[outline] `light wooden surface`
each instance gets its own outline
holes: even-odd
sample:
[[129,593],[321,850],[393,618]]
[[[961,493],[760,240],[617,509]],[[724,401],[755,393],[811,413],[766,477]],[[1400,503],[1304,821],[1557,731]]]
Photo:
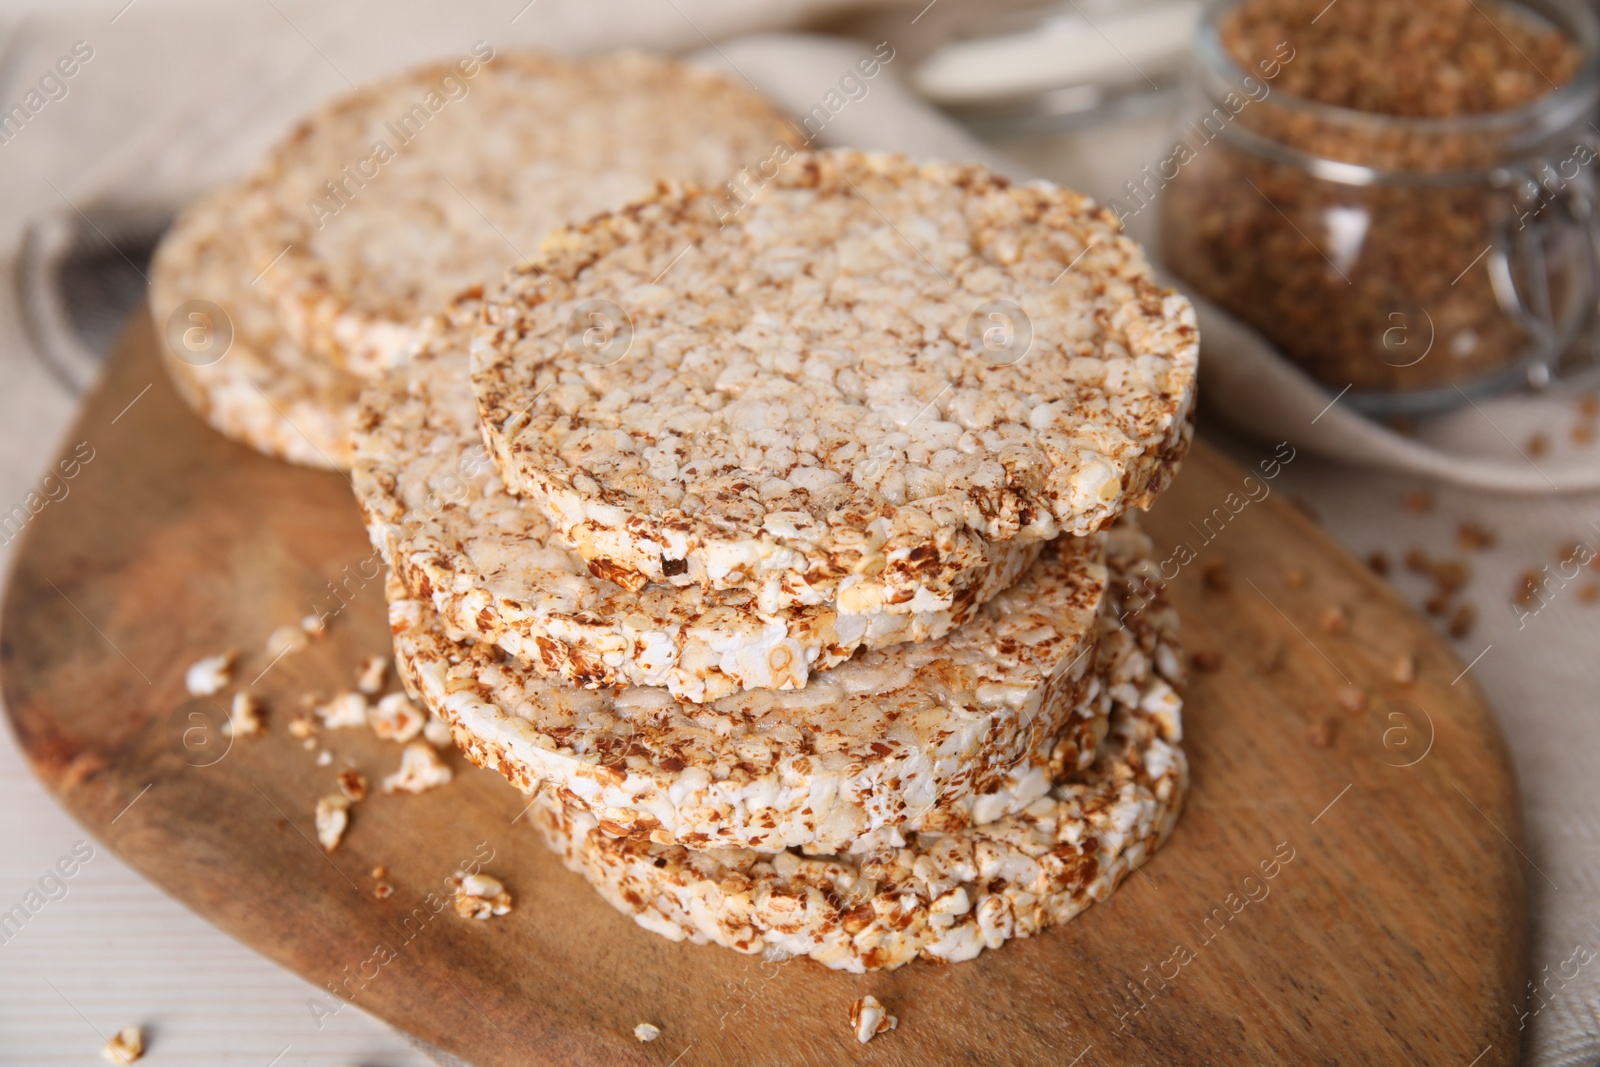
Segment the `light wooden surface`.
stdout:
[[[343,478],[284,467],[221,440],[183,410],[155,366],[147,321],[139,317],[82,421],[100,427],[147,381],[155,384],[121,420],[134,430],[77,476],[75,510],[41,513],[26,533],[0,620],[0,684],[20,742],[45,784],[96,838],[214,923],[316,983],[345,981],[358,1005],[478,1064],[722,1063],[1134,1063],[1515,1062],[1525,939],[1515,796],[1502,743],[1459,665],[1385,587],[1276,496],[1243,508],[1208,542],[1200,519],[1244,489],[1243,473],[1201,447],[1148,523],[1159,544],[1198,549],[1173,586],[1191,651],[1221,652],[1221,669],[1194,677],[1186,717],[1195,784],[1173,842],[1114,896],[1064,928],[958,965],[850,977],[801,961],[775,965],[714,948],[669,944],[613,912],[554,861],[516,819],[522,800],[494,775],[461,766],[455,784],[419,797],[371,797],[357,805],[345,846],[328,858],[310,842],[312,806],[348,757],[374,782],[398,763],[397,749],[358,730],[326,735],[340,762],[323,769],[283,729],[300,694],[345,688],[360,656],[386,647],[381,582],[353,580],[327,639],[269,669],[257,685],[274,710],[268,738],[236,742],[217,763],[185,746],[184,668],[200,655],[238,645],[244,682],[266,667],[265,635],[304,614],[371,557]],[[518,908],[487,926],[429,913],[423,898],[486,842]],[[870,991],[900,1017],[900,1029],[861,1048],[847,1031],[848,1002]],[[1400,653],[1418,655],[1418,683],[1404,688],[1389,679]],[[1200,573],[1214,559],[1228,564],[1230,589],[1207,590]],[[368,869],[384,863],[396,894],[373,900]],[[1349,613],[1348,633],[1327,633],[1320,621],[1333,604]],[[1287,842],[1295,857],[1264,882],[1259,867]],[[642,1020],[662,1027],[661,1041],[640,1046],[630,1032]],[[1352,713],[1340,698],[1347,687],[1365,691],[1370,705]],[[1145,982],[1142,1012],[1127,983]]]

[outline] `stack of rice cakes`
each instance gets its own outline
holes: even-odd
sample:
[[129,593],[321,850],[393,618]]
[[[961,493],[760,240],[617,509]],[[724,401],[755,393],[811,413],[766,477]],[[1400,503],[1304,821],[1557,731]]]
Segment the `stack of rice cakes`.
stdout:
[[[629,207],[557,230],[495,290],[466,294],[421,326],[409,359],[363,392],[354,439],[354,483],[374,542],[388,562],[390,613],[401,676],[471,757],[535,796],[529,813],[551,847],[616,907],[663,936],[812,959],[851,971],[900,966],[919,955],[954,962],[1068,919],[1109,892],[1171,832],[1185,787],[1176,615],[1143,579],[1153,567],[1148,541],[1125,512],[1146,507],[1173,477],[1191,438],[1198,340],[1188,302],[1156,285],[1142,253],[1092,201],[1048,185],[1015,186],[977,166],[915,164],[899,157],[836,152],[797,156],[735,210],[714,195],[669,184]],[[987,348],[983,331],[998,308],[1027,344]]]

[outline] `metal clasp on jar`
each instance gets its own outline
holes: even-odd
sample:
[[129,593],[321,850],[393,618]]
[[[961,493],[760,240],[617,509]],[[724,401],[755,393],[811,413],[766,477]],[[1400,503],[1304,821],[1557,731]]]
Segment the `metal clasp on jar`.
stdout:
[[[1509,192],[1511,210],[1501,219],[1486,263],[1493,292],[1502,310],[1522,327],[1533,341],[1533,350],[1519,369],[1531,387],[1543,388],[1562,372],[1569,376],[1582,372],[1584,360],[1572,350],[1580,332],[1591,320],[1600,291],[1600,220],[1595,209],[1595,183],[1589,167],[1600,155],[1595,143],[1580,140],[1565,160],[1542,159],[1526,167],[1502,168],[1491,175],[1492,184]],[[1552,270],[1551,262],[1581,264],[1581,275],[1565,278],[1564,293],[1552,292],[1561,272]],[[1552,254],[1553,247],[1577,243],[1567,254]]]

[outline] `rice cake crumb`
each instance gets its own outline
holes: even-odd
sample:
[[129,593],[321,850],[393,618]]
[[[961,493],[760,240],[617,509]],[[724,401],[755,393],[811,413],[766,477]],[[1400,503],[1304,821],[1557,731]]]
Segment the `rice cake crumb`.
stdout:
[[325,726],[331,729],[367,726],[368,702],[363,694],[352,691],[346,691],[337,695],[325,704],[316,708],[316,714],[322,719]]
[[366,657],[358,671],[356,686],[361,693],[371,696],[377,695],[382,690],[388,669],[388,658],[380,655]]
[[124,1065],[132,1064],[142,1057],[144,1050],[142,1030],[138,1027],[125,1027],[118,1032],[102,1046],[102,1056],[114,1063]]
[[424,729],[425,717],[403,693],[392,693],[379,700],[368,716],[372,730],[379,738],[405,743],[412,741]]
[[185,675],[186,688],[191,695],[196,697],[216,695],[231,682],[238,653],[234,648],[222,653],[200,659],[188,668]]
[[897,1029],[898,1018],[888,1014],[883,1005],[874,996],[868,995],[851,1002],[849,1013],[850,1022],[859,1043],[865,1044],[878,1034],[887,1031]]
[[368,789],[367,781],[364,775],[352,768],[339,773],[338,782],[341,791],[350,801],[359,801],[367,795]]
[[383,780],[383,791],[390,794],[399,791],[418,794],[451,781],[452,772],[440,759],[433,748],[426,744],[414,742],[405,746],[399,770]]
[[661,1035],[661,1029],[649,1023],[640,1023],[634,1028],[633,1033],[637,1040],[643,1043],[655,1041]]
[[498,879],[483,873],[468,874],[458,870],[452,879],[455,886],[454,905],[456,913],[462,917],[485,921],[492,917],[508,914],[512,907],[512,898]]
[[275,660],[283,656],[300,652],[309,647],[310,639],[302,627],[295,625],[285,625],[277,628],[268,637],[265,650],[269,660]]
[[319,767],[323,767],[330,766],[333,761],[333,755],[331,751],[324,749],[318,753],[315,763]]
[[289,722],[287,729],[290,736],[298,740],[310,740],[315,730],[315,726],[311,719],[303,716],[298,716]]
[[235,694],[231,702],[228,722],[225,727],[225,732],[232,737],[259,737],[265,730],[262,714],[262,706],[260,700],[249,692],[242,691]]
[[344,794],[329,794],[319,799],[316,806],[315,823],[317,837],[325,851],[331,852],[338,848],[348,824],[350,801]]
[[302,618],[300,625],[302,630],[311,637],[323,637],[327,631],[326,619],[320,615],[308,614]]

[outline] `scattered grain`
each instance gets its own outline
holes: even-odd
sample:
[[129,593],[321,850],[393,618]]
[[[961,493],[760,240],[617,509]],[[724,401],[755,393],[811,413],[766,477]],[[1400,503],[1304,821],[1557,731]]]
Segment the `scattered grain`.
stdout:
[[383,792],[388,793],[398,792],[421,793],[449,782],[453,773],[440,759],[434,750],[426,744],[415,742],[407,745],[403,751],[399,771],[383,779]]
[[454,901],[455,912],[462,917],[483,920],[507,914],[512,908],[512,898],[498,879],[483,873],[467,874],[458,870],[452,879],[455,886]]
[[868,995],[853,1001],[849,1010],[850,1023],[858,1041],[864,1045],[878,1034],[897,1028],[898,1020],[895,1016],[889,1015],[884,1007],[875,997]]
[[250,693],[243,690],[235,694],[231,701],[229,717],[225,730],[228,735],[234,737],[256,737],[265,732],[261,701]]
[[185,685],[190,694],[197,697],[215,695],[231,682],[238,652],[231,649],[222,653],[200,659],[188,668],[185,675]]
[[1402,506],[1409,512],[1416,515],[1421,515],[1432,511],[1434,503],[1431,493],[1424,489],[1416,489],[1407,493],[1402,501]]
[[124,1027],[102,1045],[102,1054],[104,1058],[116,1064],[127,1065],[139,1060],[143,1055],[144,1047],[142,1030],[138,1027]]
[[315,825],[318,841],[327,853],[336,850],[348,825],[350,800],[342,794],[328,794],[317,801],[315,812]]
[[325,704],[316,708],[316,714],[328,729],[367,726],[368,703],[365,696],[358,692],[346,691],[337,695]]
[[369,722],[373,731],[378,737],[403,743],[410,742],[424,729],[426,718],[403,693],[391,693],[380,699],[368,715]]
[[363,662],[357,674],[356,688],[362,693],[368,695],[376,695],[382,690],[386,677],[389,659],[384,656],[369,656]]

